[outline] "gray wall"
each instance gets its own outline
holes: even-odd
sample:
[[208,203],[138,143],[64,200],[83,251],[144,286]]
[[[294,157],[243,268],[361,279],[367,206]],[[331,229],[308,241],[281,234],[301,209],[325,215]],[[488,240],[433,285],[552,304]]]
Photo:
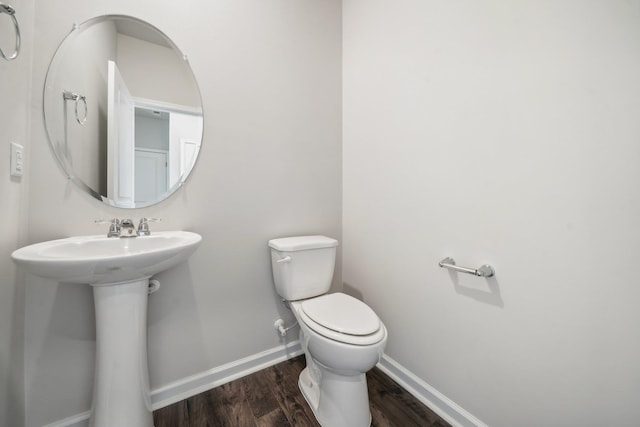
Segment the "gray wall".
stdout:
[[[22,51],[18,58],[10,62],[0,59],[0,153],[2,157],[0,164],[0,375],[0,426],[21,426],[23,422],[24,401],[23,353],[24,311],[24,288],[21,275],[14,266],[9,255],[24,242],[24,231],[26,224],[26,210],[27,206],[30,134],[30,95],[31,87],[30,74],[32,55],[34,0],[17,0],[10,3],[15,10],[22,36]],[[9,157],[11,141],[22,144],[25,148],[25,155],[27,174],[22,179],[10,178]],[[7,55],[13,53],[13,28],[7,16],[3,14],[0,26],[0,46]]]
[[170,48],[128,36],[118,34],[117,41],[117,64],[131,94],[135,98],[144,98],[183,106],[200,107],[200,99],[194,86],[193,78],[184,65],[184,60]]
[[[640,334],[640,289],[635,269],[640,253],[640,167],[640,2],[619,1],[506,2],[345,0],[343,11],[344,90],[343,273],[345,288],[360,294],[376,310],[389,329],[388,355],[491,427],[534,426],[637,426],[640,418]],[[467,275],[451,275],[437,265],[447,255],[462,265],[475,266],[490,262],[498,272],[495,279],[485,280]]]
[[[149,300],[149,358],[152,389],[283,344],[273,328],[274,320],[286,314],[273,290],[267,240],[274,237],[320,232],[341,239],[341,9],[339,0],[315,0],[302,2],[249,0],[185,1],[177,9],[170,3],[119,0],[110,2],[61,0],[37,3],[33,75],[33,130],[28,223],[30,243],[66,236],[107,232],[104,226],[93,225],[94,218],[158,216],[164,221],[152,225],[155,230],[187,229],[202,234],[204,242],[189,262],[159,276],[163,286]],[[40,112],[41,92],[48,63],[56,47],[74,23],[107,13],[134,15],[155,25],[173,39],[188,57],[201,89],[205,116],[204,140],[198,162],[186,186],[168,200],[150,208],[130,211],[110,208],[82,194],[66,180],[48,148]],[[25,365],[27,426],[41,425],[86,411],[90,408],[95,342],[91,288],[59,284],[29,276],[26,285]],[[341,282],[338,265],[334,287],[339,289]]]

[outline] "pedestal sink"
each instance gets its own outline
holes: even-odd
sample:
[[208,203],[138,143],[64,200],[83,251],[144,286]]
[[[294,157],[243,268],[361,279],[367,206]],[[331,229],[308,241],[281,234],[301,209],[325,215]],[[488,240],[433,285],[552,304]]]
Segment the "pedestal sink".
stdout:
[[94,427],[153,427],[150,397],[147,357],[147,298],[150,277],[187,259],[196,249],[203,237],[193,232],[176,231],[172,232],[158,232],[148,236],[112,238],[100,236],[82,236],[50,241],[27,246],[13,252],[12,257],[15,263],[35,275],[68,283],[86,283],[93,287],[96,318],[96,363],[92,409],[90,425]]

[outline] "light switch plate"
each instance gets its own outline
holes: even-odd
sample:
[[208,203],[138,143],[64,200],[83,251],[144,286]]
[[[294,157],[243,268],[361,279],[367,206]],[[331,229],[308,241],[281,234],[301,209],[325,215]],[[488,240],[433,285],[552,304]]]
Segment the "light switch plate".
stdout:
[[23,176],[24,168],[24,147],[21,145],[11,141],[10,156],[10,175],[14,177],[19,177]]

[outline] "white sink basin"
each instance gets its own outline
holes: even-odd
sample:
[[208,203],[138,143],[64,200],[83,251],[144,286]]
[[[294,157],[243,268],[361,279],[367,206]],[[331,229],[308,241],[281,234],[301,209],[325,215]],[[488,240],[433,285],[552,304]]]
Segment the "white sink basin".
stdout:
[[49,241],[24,247],[13,252],[12,257],[17,264],[35,275],[63,282],[76,283],[83,283],[95,285],[115,283],[147,278],[186,260],[195,250],[203,238],[199,234],[182,231],[173,231],[169,232],[155,232],[148,236],[125,238],[108,238],[104,236],[81,236]]

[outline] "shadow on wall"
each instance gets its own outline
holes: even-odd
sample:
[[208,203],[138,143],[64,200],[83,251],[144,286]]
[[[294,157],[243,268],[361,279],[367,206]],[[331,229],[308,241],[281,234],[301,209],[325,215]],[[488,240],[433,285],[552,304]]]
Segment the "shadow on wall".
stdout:
[[[279,338],[281,344],[285,346],[288,351],[290,344],[299,339],[300,330],[297,324],[297,320],[289,303],[284,300],[276,291],[272,276],[270,273],[268,283],[272,290],[273,302],[277,309],[279,318],[284,321],[283,327],[287,330],[284,336],[280,335],[277,331],[275,332],[281,336]],[[268,260],[269,266],[269,271],[271,272],[271,259],[270,255]]]
[[456,293],[475,299],[477,301],[503,308],[504,304],[503,300],[501,296],[499,283],[495,276],[491,277],[484,277],[469,276],[470,280],[462,284],[460,279],[461,273],[450,270],[448,270],[449,277],[454,286]]
[[[92,292],[89,285],[62,283],[29,275],[27,290],[35,296],[31,299],[38,300],[27,313],[27,344],[24,356],[29,357],[25,367],[26,375],[25,382],[27,402],[31,401],[46,402],[46,408],[36,414],[27,413],[26,424],[31,425],[38,425],[68,416],[69,412],[80,411],[90,407],[92,390],[95,352],[95,315]],[[69,393],[75,393],[79,398],[69,400]],[[48,393],[48,390],[57,390],[57,393]],[[72,371],[65,368],[72,366]]]
[[342,292],[364,302],[364,296],[362,292],[358,289],[345,282],[344,284],[343,282],[343,288]]
[[[0,396],[5,396],[5,401],[0,403],[0,422],[1,424],[2,414],[7,414],[6,419],[10,425],[24,425],[24,410],[25,406],[24,377],[24,310],[15,308],[12,312],[11,326],[12,324],[9,353],[0,352],[8,357],[8,359],[0,359],[0,372],[4,373],[8,372],[9,381],[5,384],[5,388],[0,390]],[[10,271],[16,271],[15,279],[16,287],[13,294],[12,307],[16,308],[25,306],[25,295],[24,290],[25,276],[25,272],[11,268]]]
[[[465,280],[462,284],[460,278],[460,273],[449,270],[448,274],[456,292],[461,295],[472,298],[480,302],[502,308],[505,306],[501,296],[499,283],[495,276],[487,278],[469,276],[470,281]],[[355,298],[365,302],[363,292],[347,283],[343,283],[343,292]]]
[[47,337],[58,337],[63,336],[71,340],[87,342],[95,342],[96,333],[95,328],[95,309],[93,299],[92,288],[88,285],[62,282],[58,284],[47,332]]
[[275,333],[279,334],[280,344],[284,346],[288,357],[296,356],[296,354],[290,351],[295,347],[291,347],[291,344],[299,339],[300,330],[295,317],[288,304],[282,300],[280,296],[274,291],[274,294],[277,299],[277,306],[280,317],[284,322],[283,327],[286,329],[286,333],[283,337],[277,330]]
[[211,333],[202,322],[207,317],[200,312],[208,309],[207,296],[198,296],[189,265],[189,260],[154,276],[160,283],[159,291],[149,295],[148,308],[148,359],[151,390],[179,381],[184,376],[197,374],[211,368],[211,356],[204,344],[206,334]]

